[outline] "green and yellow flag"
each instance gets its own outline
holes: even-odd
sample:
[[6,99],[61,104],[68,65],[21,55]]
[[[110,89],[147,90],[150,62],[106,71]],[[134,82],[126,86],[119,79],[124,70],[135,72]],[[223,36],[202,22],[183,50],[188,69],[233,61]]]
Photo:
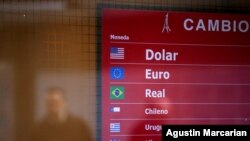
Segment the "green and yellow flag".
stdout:
[[124,87],[120,86],[111,86],[110,89],[110,98],[113,99],[124,99]]

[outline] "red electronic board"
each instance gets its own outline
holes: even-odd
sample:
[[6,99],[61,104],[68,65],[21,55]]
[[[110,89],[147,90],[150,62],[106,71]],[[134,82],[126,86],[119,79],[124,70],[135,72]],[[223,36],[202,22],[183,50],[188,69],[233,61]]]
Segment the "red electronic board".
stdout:
[[161,138],[161,124],[207,124],[211,125],[224,124],[250,124],[250,31],[249,26],[250,20],[250,16],[246,14],[230,14],[187,12],[136,10],[102,9],[102,62],[101,66],[102,74],[102,141],[159,141]]

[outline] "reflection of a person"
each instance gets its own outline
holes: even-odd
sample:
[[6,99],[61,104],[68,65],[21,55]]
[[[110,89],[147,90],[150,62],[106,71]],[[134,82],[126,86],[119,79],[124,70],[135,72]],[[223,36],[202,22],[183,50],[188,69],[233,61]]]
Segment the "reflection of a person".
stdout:
[[33,132],[32,137],[32,141],[93,141],[90,131],[88,127],[83,121],[72,115],[68,113],[67,108],[67,99],[66,99],[64,91],[59,88],[52,88],[48,90],[46,100],[47,111],[46,115],[42,121],[38,124]]

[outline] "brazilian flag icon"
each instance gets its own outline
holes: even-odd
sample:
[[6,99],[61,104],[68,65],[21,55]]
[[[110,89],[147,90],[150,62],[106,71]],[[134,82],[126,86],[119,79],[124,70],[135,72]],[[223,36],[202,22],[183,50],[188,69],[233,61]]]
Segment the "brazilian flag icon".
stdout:
[[110,89],[110,98],[113,99],[124,99],[124,87],[120,86],[111,86]]

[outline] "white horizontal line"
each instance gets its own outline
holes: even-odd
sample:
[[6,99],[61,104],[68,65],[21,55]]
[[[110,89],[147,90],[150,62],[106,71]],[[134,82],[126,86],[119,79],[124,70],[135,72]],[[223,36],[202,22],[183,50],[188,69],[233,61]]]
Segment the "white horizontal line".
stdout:
[[159,83],[153,82],[155,83],[149,82],[110,82],[110,84],[124,84],[124,85],[128,84],[139,85],[143,84],[144,85],[153,85],[151,84],[156,85],[213,85],[228,86],[250,86],[250,84],[233,83]]
[[153,66],[151,65],[155,66],[159,65],[174,66],[199,66],[197,67],[201,66],[216,67],[250,67],[250,65],[233,65],[217,64],[172,64],[156,63],[119,63],[111,62],[111,64],[115,64],[128,65],[149,65]]
[[241,120],[248,121],[250,118],[125,118],[121,119],[109,119],[112,121],[121,121],[125,120],[123,121],[129,120],[127,121],[131,120],[129,121],[134,120],[147,120],[145,121],[150,120],[157,120],[164,121],[166,120],[171,121],[178,120],[176,121],[185,120],[201,120],[199,121],[204,120],[223,120],[221,121],[226,120]]
[[149,104],[151,105],[160,104],[164,105],[162,104],[169,105],[250,105],[250,103],[132,103],[134,102],[128,103],[124,103],[120,102],[122,103],[111,103],[109,104],[116,105],[131,105],[129,104],[134,105],[139,105],[144,104],[142,105],[146,104],[149,105]]
[[182,43],[184,44],[178,43],[167,43],[151,42],[131,42],[115,41],[111,41],[111,43],[116,43],[131,44],[141,44],[156,45],[169,45],[184,46],[212,46],[227,47],[250,47],[249,45],[234,45],[218,44],[189,44],[185,43],[187,44]]
[[161,136],[161,134],[127,134],[125,135],[109,135],[112,136]]
[[121,54],[111,54],[111,56],[119,56],[123,57],[125,55]]
[[124,55],[109,55],[112,57],[124,57]]

